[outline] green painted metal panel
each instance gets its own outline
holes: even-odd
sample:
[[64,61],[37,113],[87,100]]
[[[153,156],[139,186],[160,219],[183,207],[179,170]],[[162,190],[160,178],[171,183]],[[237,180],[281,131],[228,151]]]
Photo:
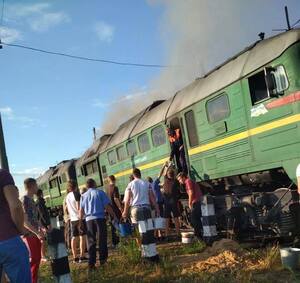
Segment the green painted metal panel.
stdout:
[[[101,168],[105,165],[107,173],[103,173],[102,169],[102,174],[104,178],[110,175],[117,175],[117,180],[117,184],[119,188],[121,194],[123,194],[129,182],[129,176],[131,173],[131,169],[135,167],[139,168],[139,167],[143,168],[143,166],[150,164],[168,157],[170,153],[170,148],[169,144],[166,138],[166,143],[162,145],[155,147],[152,140],[151,136],[151,132],[153,128],[157,127],[159,125],[156,125],[145,131],[148,135],[150,142],[151,148],[146,152],[140,153],[138,149],[138,154],[133,157],[128,157],[124,160],[114,165],[109,165],[107,157],[107,152],[113,149],[109,149],[105,152],[100,154],[100,160]],[[148,176],[155,178],[157,177],[163,164],[157,164],[159,165],[151,166],[148,168],[142,169],[142,175],[145,179]],[[137,137],[144,133],[140,133],[140,134],[134,137],[130,140],[134,140],[137,145]],[[126,174],[122,174],[119,177],[118,174],[123,172],[127,172]],[[122,144],[126,146],[126,142]],[[162,124],[164,128],[166,127]]]
[[[241,81],[233,84],[204,100],[197,103],[190,108],[194,110],[197,118],[197,128],[200,145],[213,145],[220,141],[224,141],[223,145],[210,148],[204,151],[190,156],[190,161],[192,172],[198,180],[205,179],[210,179],[275,168],[283,167],[289,175],[291,179],[295,180],[295,167],[300,161],[300,126],[299,122],[285,124],[285,118],[294,116],[300,113],[300,101],[269,110],[264,114],[257,117],[251,117],[251,110],[254,106],[252,104],[248,82],[248,78],[245,78]],[[289,48],[284,54],[269,64],[268,66],[277,66],[282,64],[286,71],[289,81],[289,87],[284,93],[283,97],[300,90],[300,47],[299,43]],[[230,116],[214,125],[210,124],[207,120],[205,108],[206,101],[224,92],[228,94],[231,111]],[[227,137],[239,137],[238,134],[243,133],[247,133],[247,129],[263,129],[262,133],[256,134],[249,133],[250,137],[242,138],[238,138],[234,141],[229,143],[225,142]],[[268,102],[269,103],[283,96],[269,98],[260,103],[267,107]],[[282,119],[282,126],[278,127],[273,122],[279,123]],[[267,127],[274,124],[274,128]]]

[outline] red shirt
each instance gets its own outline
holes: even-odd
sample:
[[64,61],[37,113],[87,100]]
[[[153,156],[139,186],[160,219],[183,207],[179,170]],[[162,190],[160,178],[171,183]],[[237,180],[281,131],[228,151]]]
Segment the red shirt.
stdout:
[[192,192],[192,198],[191,200],[192,204],[193,204],[201,200],[202,196],[202,192],[198,184],[190,179],[188,177],[185,182],[185,186],[187,193]]
[[19,233],[11,217],[11,216],[8,204],[4,195],[4,191],[3,190],[5,186],[10,185],[14,185],[14,181],[12,177],[8,171],[1,169],[0,170],[0,228],[0,242],[3,241],[7,240],[16,236],[20,234]]

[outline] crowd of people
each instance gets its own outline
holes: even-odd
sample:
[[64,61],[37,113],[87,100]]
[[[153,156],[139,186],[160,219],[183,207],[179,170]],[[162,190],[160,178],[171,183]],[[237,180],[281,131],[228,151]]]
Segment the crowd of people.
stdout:
[[[153,262],[160,261],[156,248],[156,240],[168,239],[170,232],[170,223],[172,218],[175,225],[177,238],[180,238],[180,184],[185,184],[189,197],[189,204],[192,210],[198,206],[194,204],[200,201],[202,194],[198,184],[190,180],[183,171],[176,177],[176,170],[167,162],[154,180],[150,177],[142,179],[141,172],[138,168],[134,168],[122,201],[116,183],[116,179],[113,175],[108,177],[106,190],[99,190],[94,179],[87,179],[86,190],[81,194],[74,179],[68,181],[67,194],[63,202],[65,239],[74,263],[88,262],[89,269],[95,269],[97,254],[97,245],[99,249],[99,259],[100,265],[105,264],[108,258],[107,229],[107,219],[110,226],[112,248],[116,248],[119,243],[118,227],[119,223],[129,221],[136,227],[140,235],[137,239],[143,258],[148,261]],[[4,274],[13,282],[37,282],[40,263],[47,260],[46,236],[52,230],[49,211],[44,200],[42,191],[38,187],[35,179],[29,178],[24,181],[25,195],[20,199],[12,177],[6,170],[0,170],[0,221],[1,225],[0,236],[0,272]],[[154,231],[152,217],[159,217],[166,218],[166,230]],[[194,211],[193,223],[194,227],[201,227],[201,213],[200,209]],[[200,229],[195,234],[201,238]],[[10,253],[12,248],[16,249],[16,253]]]
[[[157,240],[170,235],[170,221],[172,217],[177,237],[180,237],[180,186],[184,186],[188,197],[188,205],[191,211],[191,222],[197,237],[202,237],[201,209],[202,193],[198,184],[189,178],[185,172],[180,172],[176,175],[175,169],[166,163],[155,180],[149,177],[142,179],[141,171],[137,168],[133,169],[129,184],[126,188],[123,201],[121,200],[115,177],[109,176],[106,191],[98,189],[93,179],[88,179],[86,185],[86,191],[80,195],[76,182],[71,179],[68,183],[68,193],[63,202],[66,239],[71,239],[70,247],[74,263],[88,262],[89,269],[95,269],[97,254],[97,245],[99,249],[99,259],[100,265],[105,265],[108,257],[107,224],[108,219],[111,228],[112,248],[117,247],[119,243],[118,228],[118,223],[130,220],[140,234],[137,240],[144,260],[151,262],[159,262],[159,257],[156,247]],[[47,261],[46,252],[46,236],[52,229],[50,222],[50,216],[44,200],[42,191],[38,187],[35,179],[29,178],[24,181],[25,194],[20,200],[18,191],[11,176],[7,170],[0,169],[0,277],[3,281],[5,276],[13,283],[23,282],[28,283],[36,283],[38,279],[38,272],[41,261]],[[154,231],[152,217],[162,217],[167,219],[166,230]],[[300,192],[300,163],[296,171],[299,194]],[[89,254],[86,258],[86,249]]]

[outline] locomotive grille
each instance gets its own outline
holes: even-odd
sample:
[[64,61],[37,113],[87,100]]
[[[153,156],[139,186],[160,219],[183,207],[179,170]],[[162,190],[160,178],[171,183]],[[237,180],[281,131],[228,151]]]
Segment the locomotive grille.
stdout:
[[282,213],[280,216],[279,227],[281,236],[285,236],[290,235],[290,234],[295,228],[295,224],[292,216],[291,213]]

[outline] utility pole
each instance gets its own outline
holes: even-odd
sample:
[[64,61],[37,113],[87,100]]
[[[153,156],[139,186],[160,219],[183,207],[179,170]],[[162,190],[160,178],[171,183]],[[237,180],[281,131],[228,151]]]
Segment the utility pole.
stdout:
[[0,114],[0,168],[4,169],[9,170],[8,159],[7,159],[5,143],[3,129],[2,125],[1,112]]
[[289,19],[288,8],[289,7],[285,6],[285,13],[287,24],[288,30],[291,30],[291,27]]

